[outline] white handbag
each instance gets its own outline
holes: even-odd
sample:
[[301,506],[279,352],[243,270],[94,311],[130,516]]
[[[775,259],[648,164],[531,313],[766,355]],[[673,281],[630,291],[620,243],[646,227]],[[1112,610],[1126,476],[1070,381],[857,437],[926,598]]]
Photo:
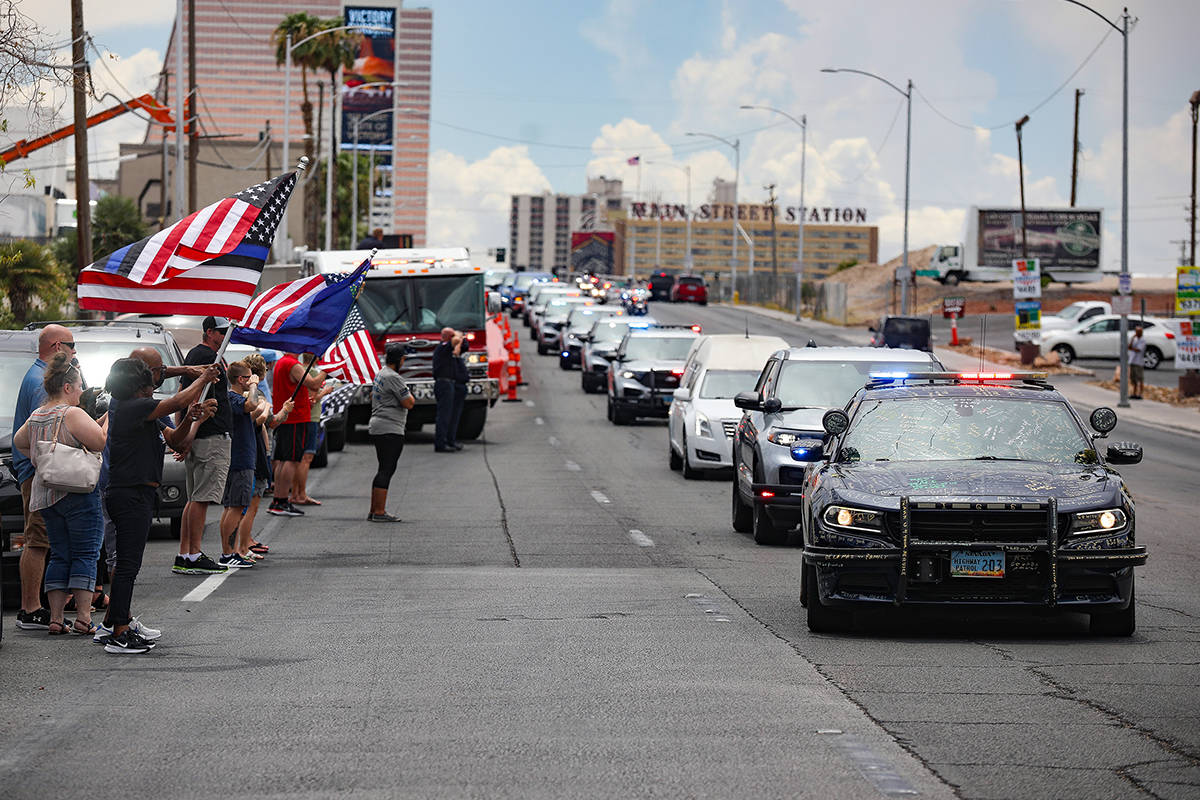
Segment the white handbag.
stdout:
[[59,432],[65,413],[65,409],[56,422],[52,441],[39,440],[34,443],[32,461],[42,484],[47,488],[74,493],[90,493],[95,489],[101,472],[102,454],[92,452],[84,448],[78,448],[58,442]]

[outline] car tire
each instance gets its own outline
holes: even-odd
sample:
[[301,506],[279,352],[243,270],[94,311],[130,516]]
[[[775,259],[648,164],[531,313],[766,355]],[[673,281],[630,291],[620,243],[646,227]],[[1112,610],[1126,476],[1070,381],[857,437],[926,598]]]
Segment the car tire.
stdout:
[[572,367],[569,358],[565,358],[560,355],[559,362],[559,366],[561,370],[566,371],[570,371]]
[[322,439],[317,451],[314,455],[310,466],[315,469],[325,468],[328,464],[328,436]]
[[537,346],[537,353],[540,355],[546,355],[550,352],[543,344],[539,339]]
[[683,451],[681,460],[682,474],[685,479],[692,480],[698,479],[703,477],[702,472],[692,467],[688,453],[688,449],[686,435],[682,436],[682,447]]
[[[764,546],[776,546],[786,542],[787,534],[778,530],[772,522],[763,505],[755,501],[751,507],[752,517],[752,530],[756,544]],[[754,475],[756,482],[763,482],[764,478],[759,467],[756,465]]]
[[1089,623],[1089,631],[1091,635],[1111,637],[1127,637],[1133,635],[1136,629],[1136,609],[1134,588],[1131,581],[1130,600],[1127,608],[1119,612],[1113,613],[1100,613],[1091,615]]
[[668,465],[671,471],[680,471],[683,465],[683,459],[676,452],[669,440],[668,442],[668,448],[669,454]]
[[600,388],[596,383],[594,379],[588,380],[591,378],[591,374],[587,371],[581,371],[581,387],[585,394],[591,394],[598,393]]
[[752,526],[752,510],[741,499],[738,480],[735,465],[735,474],[732,483],[731,524],[734,530],[739,533],[750,533]]
[[1054,347],[1053,350],[1059,357],[1061,363],[1065,365],[1071,364],[1075,359],[1075,352],[1071,346],[1066,344],[1059,344]]
[[807,615],[807,626],[810,631],[817,633],[830,633],[843,631],[851,626],[852,618],[850,612],[827,605],[821,602],[816,576],[815,566],[805,563],[802,568],[804,574],[802,580],[806,593],[806,601],[804,605]]
[[946,286],[957,286],[960,281],[960,273],[956,272],[950,272],[941,279],[941,283]]
[[1157,347],[1151,346],[1147,346],[1144,356],[1144,365],[1146,369],[1156,370],[1162,362],[1163,357],[1161,352]]

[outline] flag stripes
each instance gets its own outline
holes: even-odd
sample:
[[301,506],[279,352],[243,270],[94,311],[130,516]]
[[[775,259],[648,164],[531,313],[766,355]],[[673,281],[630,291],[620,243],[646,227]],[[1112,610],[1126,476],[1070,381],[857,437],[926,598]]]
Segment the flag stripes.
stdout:
[[247,309],[238,326],[251,328],[270,333],[275,333],[279,327],[294,311],[319,292],[327,285],[323,276],[317,275],[306,280],[283,283],[276,286],[256,298]]
[[333,345],[320,359],[317,366],[330,375],[354,384],[371,384],[379,370],[379,361],[369,334],[365,329],[351,334],[345,339]]

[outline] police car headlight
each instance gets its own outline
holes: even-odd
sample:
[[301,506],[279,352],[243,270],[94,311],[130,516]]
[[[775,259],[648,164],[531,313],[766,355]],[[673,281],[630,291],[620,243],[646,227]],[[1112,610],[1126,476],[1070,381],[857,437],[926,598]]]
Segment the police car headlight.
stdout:
[[767,436],[768,441],[778,445],[784,446],[789,448],[802,438],[807,438],[802,432],[779,429],[772,429]]
[[697,412],[695,423],[695,435],[699,437],[708,438],[712,438],[711,426],[709,418],[701,412]]
[[878,511],[833,505],[826,508],[822,516],[824,522],[833,527],[845,529],[878,532],[882,531],[882,514]]
[[167,486],[163,488],[162,494],[165,501],[174,502],[180,499],[181,492],[178,486]]
[[1072,514],[1071,535],[1084,535],[1104,533],[1122,529],[1126,526],[1128,519],[1124,511],[1119,508],[1113,508]]
[[621,371],[621,377],[629,380],[636,379],[637,373],[629,370]]

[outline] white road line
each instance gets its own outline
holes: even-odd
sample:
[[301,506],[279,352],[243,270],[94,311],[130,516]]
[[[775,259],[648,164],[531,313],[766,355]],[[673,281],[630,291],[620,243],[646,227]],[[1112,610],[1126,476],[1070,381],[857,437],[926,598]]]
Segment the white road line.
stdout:
[[559,446],[560,440],[555,436],[549,436],[548,439],[548,443],[552,446]]
[[590,493],[593,498],[597,503],[604,504],[608,504],[611,502],[609,498],[601,492],[597,491],[591,491]]
[[527,398],[524,402],[526,406],[531,407],[531,408],[536,406],[535,402]]
[[575,462],[568,460],[565,462],[565,466],[568,471],[576,472],[581,471],[581,467]]
[[641,531],[636,529],[631,529],[628,533],[634,543],[641,547],[653,547],[654,543],[653,540]]
[[544,421],[542,417],[539,416],[534,419],[535,424],[538,425],[544,425]]
[[238,570],[231,569],[226,572],[211,575],[189,592],[182,599],[183,602],[200,602],[204,600],[222,584],[231,574]]

